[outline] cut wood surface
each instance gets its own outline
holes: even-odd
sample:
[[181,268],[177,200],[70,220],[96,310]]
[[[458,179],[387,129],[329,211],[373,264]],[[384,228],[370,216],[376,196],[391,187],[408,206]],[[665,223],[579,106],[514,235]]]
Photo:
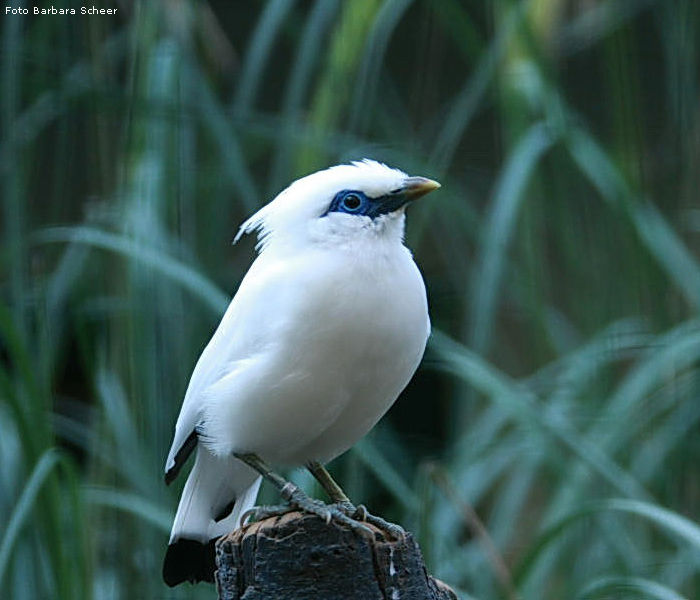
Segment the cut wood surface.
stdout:
[[374,540],[333,521],[329,525],[316,516],[292,512],[280,517],[271,518],[245,526],[220,539],[216,549],[217,572],[216,577],[219,599],[225,600],[457,600],[457,596],[449,587],[428,575],[420,549],[410,533],[398,540],[390,539],[380,530],[370,525],[366,525],[375,533]]

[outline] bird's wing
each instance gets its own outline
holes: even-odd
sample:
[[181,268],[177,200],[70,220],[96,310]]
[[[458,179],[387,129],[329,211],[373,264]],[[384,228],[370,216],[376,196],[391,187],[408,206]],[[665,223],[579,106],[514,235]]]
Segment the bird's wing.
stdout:
[[201,416],[201,408],[200,401],[201,393],[219,377],[228,358],[227,346],[231,346],[226,338],[231,335],[230,330],[234,316],[236,303],[234,298],[212,338],[204,350],[198,361],[192,374],[175,428],[174,438],[165,464],[165,480],[167,484],[171,483],[177,476],[183,465],[197,445],[197,429]]
[[172,482],[189,456],[197,445],[198,435],[197,429],[202,417],[202,401],[206,390],[226,375],[237,361],[253,354],[270,339],[274,339],[278,320],[268,306],[271,300],[276,301],[291,293],[289,289],[294,280],[280,262],[266,260],[261,254],[254,262],[244,278],[214,334],[202,353],[193,371],[176,425],[173,442],[166,461],[165,470],[166,483]]

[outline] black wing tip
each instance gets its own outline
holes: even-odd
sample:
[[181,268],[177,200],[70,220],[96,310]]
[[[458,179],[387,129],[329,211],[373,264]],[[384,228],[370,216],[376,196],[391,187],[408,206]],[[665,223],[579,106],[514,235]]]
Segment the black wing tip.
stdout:
[[194,449],[197,445],[198,435],[196,427],[188,436],[176,453],[174,459],[174,463],[172,467],[165,472],[164,479],[166,485],[170,485],[175,480],[184,464]]
[[169,485],[174,481],[178,474],[179,470],[174,467],[165,472],[164,477],[164,481],[166,485]]
[[196,583],[202,581],[213,583],[216,568],[215,561],[215,546],[216,538],[204,543],[194,540],[181,538],[169,545],[164,559],[162,576],[165,582],[170,588],[187,581],[191,583]]

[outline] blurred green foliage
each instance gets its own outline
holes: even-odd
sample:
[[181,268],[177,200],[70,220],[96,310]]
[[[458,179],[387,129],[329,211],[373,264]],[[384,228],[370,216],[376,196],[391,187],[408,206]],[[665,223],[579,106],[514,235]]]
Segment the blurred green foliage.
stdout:
[[[700,206],[700,42],[700,8],[695,0],[270,0],[266,2],[114,0],[117,16],[35,16],[28,2],[29,15],[3,15],[0,54],[0,190],[3,211],[0,255],[0,589],[2,598],[212,598],[211,586],[166,590],[160,579],[160,564],[181,482],[167,489],[160,477],[176,414],[194,362],[253,256],[253,241],[228,246],[239,222],[299,175],[365,155],[443,182],[443,189],[409,211],[408,241],[427,279],[435,329],[421,371],[389,415],[370,436],[331,466],[353,498],[416,532],[432,572],[469,598],[676,599],[700,594]],[[293,472],[294,479],[317,494],[305,473]],[[52,6],[80,8],[67,0]]]

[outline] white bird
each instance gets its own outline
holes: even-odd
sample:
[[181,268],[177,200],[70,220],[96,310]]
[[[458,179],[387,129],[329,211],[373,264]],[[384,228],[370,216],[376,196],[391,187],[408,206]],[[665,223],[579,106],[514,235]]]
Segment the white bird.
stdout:
[[163,569],[164,581],[172,586],[185,581],[213,580],[215,539],[237,527],[243,514],[254,505],[262,478],[251,458],[287,465],[307,465],[336,500],[347,500],[320,465],[343,453],[370,430],[394,402],[414,374],[423,355],[430,330],[426,292],[422,277],[403,241],[406,203],[440,187],[434,180],[411,176],[375,161],[365,160],[316,172],[293,183],[243,224],[235,240],[245,233],[258,232],[258,254],[193,371],[177,423],[173,442],[166,464],[166,483],[172,482],[195,447],[197,456],[184,488],[173,525]]

